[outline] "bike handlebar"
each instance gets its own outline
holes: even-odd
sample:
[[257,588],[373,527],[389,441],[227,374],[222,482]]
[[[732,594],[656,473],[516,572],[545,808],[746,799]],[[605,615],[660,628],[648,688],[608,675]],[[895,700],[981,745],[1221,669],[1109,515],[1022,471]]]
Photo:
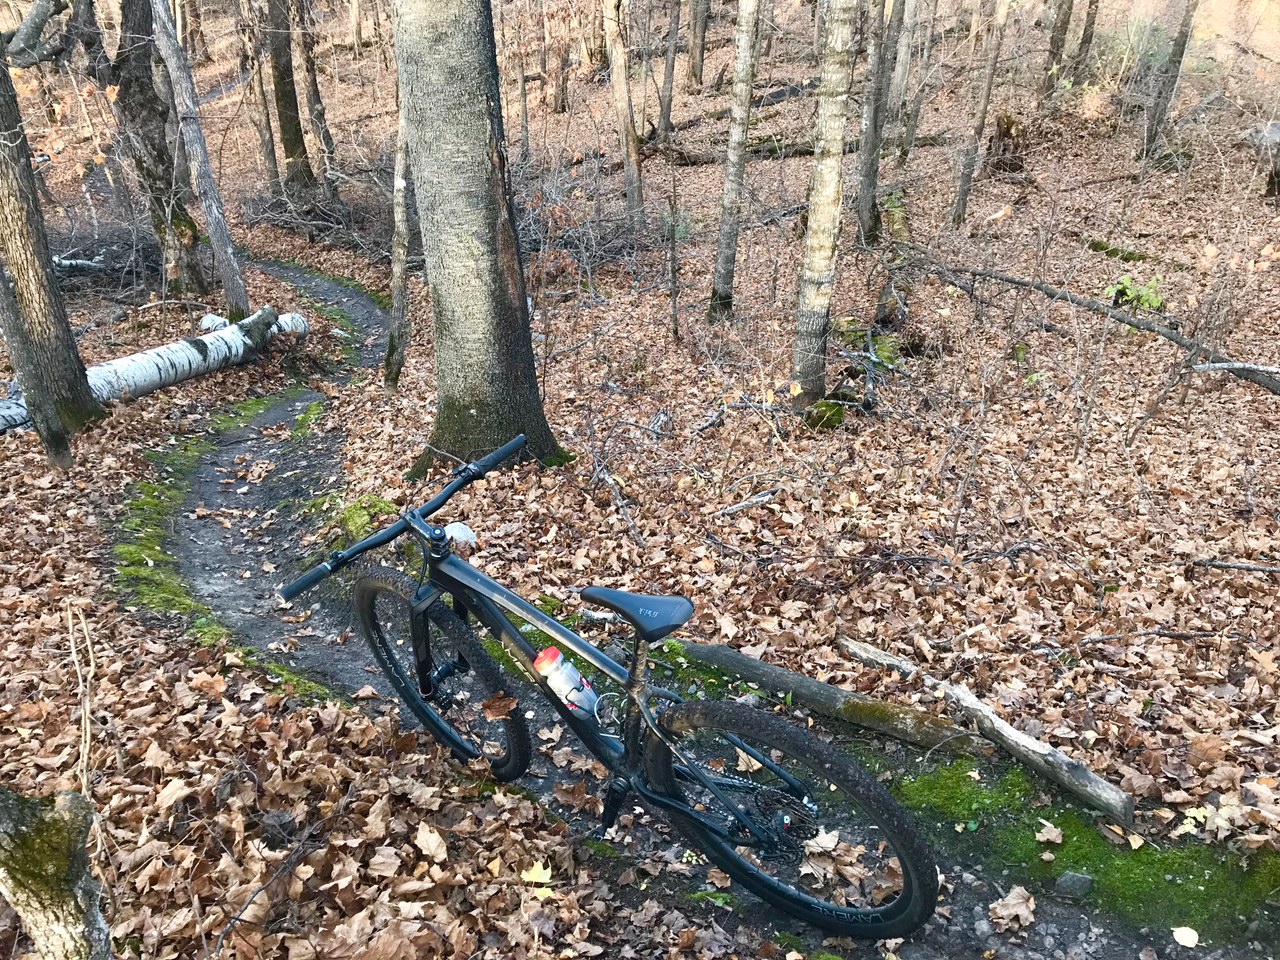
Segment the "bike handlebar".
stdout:
[[278,589],[277,593],[284,601],[291,601],[349,563],[362,553],[390,542],[410,529],[410,517],[424,519],[439,511],[455,493],[475,480],[482,478],[519,452],[528,443],[525,435],[521,434],[491,453],[456,470],[454,479],[435,497],[422,506],[410,511],[396,522],[345,550],[333,553],[330,557],[294,581]]

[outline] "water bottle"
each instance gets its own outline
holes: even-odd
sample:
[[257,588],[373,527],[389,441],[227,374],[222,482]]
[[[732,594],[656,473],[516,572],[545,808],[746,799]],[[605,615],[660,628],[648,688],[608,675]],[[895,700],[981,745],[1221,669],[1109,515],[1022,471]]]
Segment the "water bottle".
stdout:
[[551,646],[541,651],[534,662],[535,669],[545,678],[552,691],[578,715],[594,718],[598,697],[590,683],[573,664],[557,647]]

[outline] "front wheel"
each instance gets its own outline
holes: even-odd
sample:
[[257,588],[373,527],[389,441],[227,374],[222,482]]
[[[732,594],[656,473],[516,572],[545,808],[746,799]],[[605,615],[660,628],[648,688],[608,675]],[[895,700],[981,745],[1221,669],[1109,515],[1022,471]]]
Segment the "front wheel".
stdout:
[[870,774],[830,746],[775,716],[734,703],[695,702],[672,706],[658,720],[670,744],[652,735],[646,749],[646,772],[651,788],[686,803],[694,813],[666,812],[685,838],[743,886],[791,915],[828,931],[860,939],[884,939],[908,936],[934,913],[939,883],[934,857],[907,813]]
[[388,567],[378,567],[362,575],[353,586],[353,600],[360,627],[382,671],[403,703],[437,739],[446,744],[461,761],[482,757],[489,763],[494,778],[507,783],[527,771],[531,754],[531,738],[519,706],[501,672],[468,625],[439,598],[420,615],[415,638],[412,609],[417,583],[406,575]]

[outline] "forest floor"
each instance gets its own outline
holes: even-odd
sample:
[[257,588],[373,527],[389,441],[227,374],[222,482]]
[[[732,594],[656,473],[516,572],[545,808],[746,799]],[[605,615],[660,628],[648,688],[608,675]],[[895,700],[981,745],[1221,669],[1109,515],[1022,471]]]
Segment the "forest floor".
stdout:
[[[663,243],[627,243],[589,200],[617,185],[606,161],[520,169],[522,229],[542,240],[531,261],[538,354],[552,427],[576,461],[550,472],[527,466],[478,483],[450,506],[482,536],[475,562],[523,592],[579,610],[573,588],[591,582],[698,599],[690,635],[905,704],[944,709],[919,683],[851,664],[838,639],[853,636],[925,663],[933,674],[967,683],[1017,726],[1062,748],[1140,797],[1138,823],[1119,833],[998,758],[947,761],[831,727],[829,734],[880,771],[936,838],[949,884],[940,916],[910,945],[822,944],[706,878],[638,814],[620,856],[583,840],[592,805],[581,794],[566,808],[555,730],[548,725],[533,782],[544,801],[461,774],[416,734],[401,732],[334,593],[316,607],[278,609],[269,593],[337,538],[356,538],[432,489],[403,477],[429,434],[433,393],[430,312],[415,280],[415,337],[400,394],[386,398],[372,367],[386,282],[384,199],[372,180],[387,173],[393,82],[371,57],[353,65],[336,54],[326,63],[355,229],[344,243],[319,244],[237,210],[239,237],[252,257],[290,262],[249,272],[253,302],[305,307],[315,329],[307,344],[122,407],[85,436],[70,474],[49,471],[30,435],[4,436],[0,498],[11,555],[0,561],[0,777],[30,792],[83,786],[104,815],[95,843],[121,952],[142,956],[593,956],[819,955],[1157,957],[1273,955],[1277,934],[1280,602],[1274,573],[1197,566],[1203,561],[1280,564],[1280,444],[1273,396],[1231,378],[1177,378],[1179,351],[1090,314],[984,286],[971,299],[922,266],[914,278],[909,326],[878,337],[899,370],[877,386],[879,408],[819,431],[773,407],[785,391],[797,248],[794,219],[769,219],[803,201],[807,160],[751,164],[753,226],[742,236],[736,324],[710,329],[700,319],[713,248],[721,168],[645,164],[652,204],[674,192],[682,290],[673,342]],[[1139,170],[1129,129],[1086,90],[1037,128],[1033,183],[979,182],[970,232],[945,230],[950,151],[922,147],[905,174],[914,236],[949,264],[992,265],[1096,296],[1125,269],[1143,283],[1159,272],[1170,312],[1241,359],[1280,363],[1280,217],[1262,204],[1246,158],[1219,149],[1236,117],[1206,117],[1183,134],[1200,163],[1178,171]],[[80,343],[89,363],[189,334],[190,317],[151,309],[87,332]],[[878,254],[849,248],[835,298],[849,353],[864,348],[883,267]],[[604,87],[579,81],[589,95],[568,118],[534,116],[544,156],[608,142]],[[232,86],[205,117],[226,184],[255,182]],[[715,151],[723,123],[691,122],[728,102],[714,94],[677,100],[683,145]],[[1035,919],[1026,930],[996,933],[987,909],[1017,883],[1036,895]],[[761,134],[802,137],[810,107],[800,97],[760,112]],[[117,308],[100,283],[80,290],[74,323],[104,319]],[[1091,875],[1095,889],[1078,903],[1052,893],[1064,869]],[[931,104],[924,131],[946,138],[955,92]],[[799,61],[761,77],[758,93],[808,78]],[[1193,952],[1172,944],[1171,927],[1195,927],[1208,946]],[[84,613],[95,661],[91,666],[66,611]],[[0,914],[0,954],[18,938],[12,914]],[[1036,841],[1043,817],[1064,831],[1061,845]],[[1090,238],[1149,256],[1123,264]],[[618,480],[623,503],[596,479],[600,463]],[[681,672],[681,679],[736,696],[746,692]],[[768,502],[728,516],[717,513],[763,492]],[[730,53],[720,46],[708,56],[713,77]],[[1214,78],[1188,82],[1184,107]],[[332,703],[317,677],[353,698]]]

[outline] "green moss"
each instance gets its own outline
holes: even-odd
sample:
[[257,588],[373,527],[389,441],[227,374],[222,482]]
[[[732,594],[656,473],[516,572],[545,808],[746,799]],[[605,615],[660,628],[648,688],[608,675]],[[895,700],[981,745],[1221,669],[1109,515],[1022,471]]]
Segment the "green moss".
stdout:
[[815,430],[828,430],[836,428],[843,423],[845,412],[845,405],[829,400],[819,400],[805,411],[804,418],[806,425]]
[[608,859],[619,859],[622,855],[609,843],[602,841],[588,838],[584,842],[584,846],[595,854]]
[[1135,262],[1141,262],[1151,259],[1150,255],[1142,252],[1117,245],[1105,240],[1084,236],[1080,238],[1085,246],[1092,251],[1102,253],[1126,263]]
[[696,903],[710,903],[723,909],[740,910],[740,902],[730,893],[721,891],[699,890],[685,896],[688,901]]
[[571,453],[563,448],[557,446],[556,451],[540,462],[546,467],[553,468],[567,465],[577,460],[577,455]]
[[384,518],[397,516],[401,511],[397,505],[381,497],[371,494],[362,495],[353,501],[347,502],[339,492],[330,492],[317,496],[301,506],[301,513],[320,519],[326,524],[325,535],[320,538],[320,546],[309,559],[326,555],[333,550],[345,549],[374,532]]
[[325,410],[325,401],[321,399],[310,403],[296,419],[292,428],[291,435],[293,439],[300,439],[310,434],[314,428],[315,424],[323,417]]
[[956,821],[970,821],[1001,812],[1028,809],[1034,795],[1034,786],[1029,776],[1020,768],[1012,768],[989,785],[984,783],[974,761],[966,758],[940,766],[930,772],[906,779],[896,785],[896,794],[908,807],[936,812]]
[[799,936],[786,932],[780,932],[775,935],[775,941],[779,946],[789,950],[802,951],[806,949],[806,944]]

